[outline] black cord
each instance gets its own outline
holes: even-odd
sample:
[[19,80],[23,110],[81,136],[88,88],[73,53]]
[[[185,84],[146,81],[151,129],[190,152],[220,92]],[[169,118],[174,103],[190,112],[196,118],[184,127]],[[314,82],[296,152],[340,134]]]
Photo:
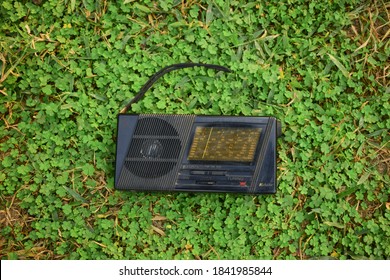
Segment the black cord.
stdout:
[[149,79],[144,85],[133,99],[125,105],[123,109],[119,112],[121,113],[125,113],[130,109],[131,105],[137,102],[141,99],[142,99],[148,89],[161,77],[165,74],[175,70],[186,68],[195,67],[204,67],[216,70],[219,71],[230,72],[232,71],[228,68],[221,66],[212,64],[194,63],[181,63],[179,64],[174,64],[166,67],[157,72],[152,76]]

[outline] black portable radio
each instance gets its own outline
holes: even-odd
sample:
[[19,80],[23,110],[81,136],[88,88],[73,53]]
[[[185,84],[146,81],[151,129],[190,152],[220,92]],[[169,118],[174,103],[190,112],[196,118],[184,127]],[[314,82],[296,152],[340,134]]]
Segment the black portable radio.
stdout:
[[[281,126],[279,121],[273,117],[212,116],[145,114],[138,115],[121,113],[118,117],[115,177],[115,188],[119,190],[148,191],[180,191],[203,192],[225,192],[263,194],[275,193],[277,185],[276,174],[276,153],[277,137],[281,135]],[[126,112],[132,103],[138,101],[157,79],[164,74],[173,70],[189,67],[200,66],[226,71],[231,71],[221,66],[206,64],[177,64],[163,69],[152,76],[139,93],[121,112]]]

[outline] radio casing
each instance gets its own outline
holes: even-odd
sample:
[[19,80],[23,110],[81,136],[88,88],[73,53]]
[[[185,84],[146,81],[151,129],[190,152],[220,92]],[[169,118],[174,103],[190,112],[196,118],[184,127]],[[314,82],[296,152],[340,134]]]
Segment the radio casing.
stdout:
[[209,116],[149,114],[134,115],[130,114],[119,114],[118,118],[115,172],[115,188],[119,190],[146,191],[172,191],[205,192],[241,193],[254,194],[272,194],[276,192],[277,186],[276,172],[277,168],[276,160],[277,156],[277,139],[281,134],[281,126],[279,121],[273,117]]

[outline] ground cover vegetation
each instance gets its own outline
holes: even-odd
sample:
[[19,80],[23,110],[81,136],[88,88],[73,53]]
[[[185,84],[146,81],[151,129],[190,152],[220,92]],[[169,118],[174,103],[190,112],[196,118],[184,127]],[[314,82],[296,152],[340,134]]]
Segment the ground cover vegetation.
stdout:
[[[164,0],[160,1],[52,0],[15,1],[5,0],[0,2],[0,258],[6,259],[385,259],[390,257],[389,142],[390,112],[389,67],[389,3],[384,1],[331,0],[311,1]],[[283,136],[278,143],[278,191],[276,195],[254,196],[224,194],[156,193],[135,193],[114,191],[113,185],[115,149],[116,117],[122,105],[132,98],[151,74],[170,64],[192,61],[228,66],[234,73],[222,73],[200,68],[172,72],[162,78],[131,111],[138,113],[147,113],[276,116],[283,123]]]

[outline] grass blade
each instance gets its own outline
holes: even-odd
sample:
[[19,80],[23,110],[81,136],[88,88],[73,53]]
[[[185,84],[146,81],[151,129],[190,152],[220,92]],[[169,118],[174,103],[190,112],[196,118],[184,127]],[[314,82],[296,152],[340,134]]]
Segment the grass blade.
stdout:
[[324,224],[325,224],[329,226],[336,227],[340,229],[344,229],[345,226],[343,224],[336,222],[325,221]]
[[363,174],[357,183],[357,185],[360,185],[364,183],[369,177],[371,173],[369,172],[367,172]]
[[88,203],[88,201],[82,197],[82,196],[72,189],[69,188],[65,186],[62,187],[77,201],[79,201],[83,203]]
[[347,70],[337,58],[332,55],[328,53],[328,55],[332,61],[342,73],[345,77],[349,78],[350,77],[350,73]]

